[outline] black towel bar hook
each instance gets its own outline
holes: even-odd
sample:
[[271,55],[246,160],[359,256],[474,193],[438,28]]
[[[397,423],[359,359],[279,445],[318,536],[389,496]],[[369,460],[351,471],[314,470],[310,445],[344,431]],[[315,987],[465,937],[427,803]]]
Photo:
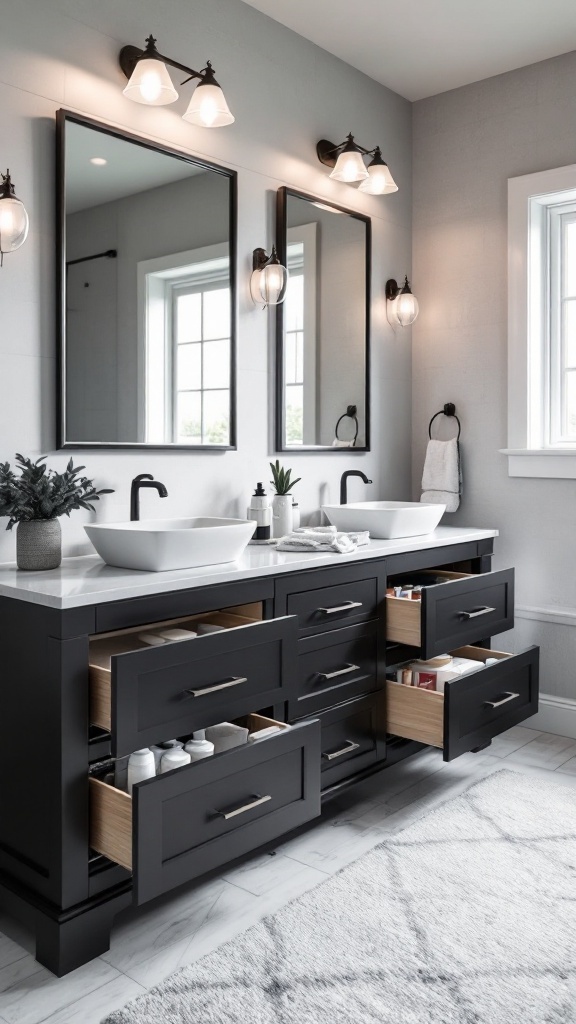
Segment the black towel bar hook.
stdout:
[[456,421],[458,425],[458,433],[456,439],[459,440],[461,433],[461,424],[456,412],[456,408],[454,403],[445,403],[445,404],[442,410],[433,415],[430,421],[428,430],[430,440],[432,437],[431,430],[434,420],[439,416],[443,415],[447,417],[453,417]]

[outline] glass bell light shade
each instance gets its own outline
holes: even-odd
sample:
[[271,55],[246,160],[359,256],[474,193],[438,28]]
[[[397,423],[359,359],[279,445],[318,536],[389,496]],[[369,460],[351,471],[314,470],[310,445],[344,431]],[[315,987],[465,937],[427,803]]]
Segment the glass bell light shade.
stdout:
[[150,36],[146,40],[146,48],[136,64],[123,93],[128,98],[136,102],[148,105],[167,105],[178,99],[178,95],[165,64],[156,50],[154,37]]
[[0,185],[0,253],[3,254],[12,252],[19,248],[26,240],[29,228],[29,220],[27,212],[23,204],[14,194],[14,188],[11,182],[9,170],[6,175],[2,175],[2,181]]
[[329,177],[332,179],[346,183],[354,183],[368,178],[368,172],[364,163],[361,150],[357,147],[351,134],[346,138],[348,139],[342,151],[337,158],[335,166]]
[[368,177],[361,182],[359,186],[359,191],[372,195],[383,195],[398,191],[398,187],[394,180],[387,164],[382,158],[379,146],[377,148],[373,159],[367,167]]
[[[250,290],[253,301],[259,305],[278,305],[284,301],[288,282],[288,271],[279,261],[274,247],[268,261],[253,270],[250,282]],[[254,253],[263,252],[257,249]]]
[[198,84],[192,95],[191,101],[182,119],[188,122],[203,127],[221,127],[233,123],[235,119],[229,108],[222,90],[215,78],[215,76],[209,60],[203,77]]
[[390,310],[389,321],[394,324],[404,327],[409,326],[414,323],[418,316],[419,310],[419,305],[417,299],[412,293],[407,277],[406,276],[404,286],[400,289],[395,297],[389,303]]

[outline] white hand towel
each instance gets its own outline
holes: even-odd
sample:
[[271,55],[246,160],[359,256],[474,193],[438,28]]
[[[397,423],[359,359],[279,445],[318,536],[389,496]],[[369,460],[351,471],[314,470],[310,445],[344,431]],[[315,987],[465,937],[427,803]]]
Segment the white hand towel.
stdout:
[[301,528],[279,539],[276,549],[282,551],[332,551],[340,553],[352,553],[359,547],[369,543],[369,531],[353,532],[338,532],[335,526],[327,526],[328,527]]
[[459,508],[461,488],[460,453],[457,438],[446,441],[432,439],[428,441],[422,479],[422,489],[421,502],[446,504],[446,512],[454,512]]

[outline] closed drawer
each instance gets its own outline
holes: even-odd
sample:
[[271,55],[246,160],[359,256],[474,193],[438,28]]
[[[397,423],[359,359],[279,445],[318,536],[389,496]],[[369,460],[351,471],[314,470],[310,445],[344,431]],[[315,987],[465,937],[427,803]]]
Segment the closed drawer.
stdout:
[[[138,633],[157,630],[160,624],[102,638],[93,638],[90,645],[90,715],[92,724],[111,731],[112,754],[117,757],[124,756],[137,749],[231,718],[285,701],[296,676],[296,619],[287,617],[276,620],[252,622],[248,617],[226,612],[201,617],[203,621],[225,626],[224,631],[154,647],[138,644]],[[193,629],[197,620],[185,619],[166,624]]]
[[442,577],[446,582],[423,586],[421,602],[390,596],[386,596],[386,636],[389,640],[420,648],[422,657],[427,659],[455,648],[510,629],[514,626],[514,569],[508,569],[479,575],[467,575],[441,571],[403,576],[399,582],[408,583],[412,577],[420,582],[430,577],[434,579]]
[[384,759],[386,754],[386,729],[385,722],[386,700],[385,693],[381,692],[352,701],[319,715],[321,726],[321,785],[323,790]]
[[[90,841],[92,848],[133,873],[134,901],[141,904],[242,855],[312,819],[320,813],[320,724],[315,720],[290,728],[268,739],[249,744],[134,785],[132,796],[95,778],[90,779]],[[255,715],[249,717],[248,725],[253,729],[279,723]]]
[[468,751],[485,746],[493,737],[535,714],[538,708],[539,649],[535,646],[518,655],[473,647],[465,647],[452,652],[454,655],[483,662],[488,658],[497,658],[499,663],[482,669],[478,672],[446,683],[444,694],[387,681],[387,728],[389,733],[444,749],[444,761],[449,761]]
[[288,594],[287,609],[288,614],[297,616],[300,636],[316,634],[339,628],[344,625],[358,623],[376,617],[378,604],[376,578],[368,578],[337,585]]
[[378,627],[376,621],[362,625],[349,627],[298,641],[298,677],[294,695],[290,697],[288,704],[288,718],[292,720],[329,708],[355,697],[375,690],[377,686],[377,658],[378,644],[377,635]]

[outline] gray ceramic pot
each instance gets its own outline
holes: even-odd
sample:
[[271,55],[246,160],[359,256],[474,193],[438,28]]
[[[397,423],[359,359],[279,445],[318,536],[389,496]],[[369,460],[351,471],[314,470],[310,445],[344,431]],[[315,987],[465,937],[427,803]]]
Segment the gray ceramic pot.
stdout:
[[54,569],[60,565],[62,557],[61,527],[58,519],[24,521],[19,523],[17,529],[17,563],[20,570],[37,571]]

